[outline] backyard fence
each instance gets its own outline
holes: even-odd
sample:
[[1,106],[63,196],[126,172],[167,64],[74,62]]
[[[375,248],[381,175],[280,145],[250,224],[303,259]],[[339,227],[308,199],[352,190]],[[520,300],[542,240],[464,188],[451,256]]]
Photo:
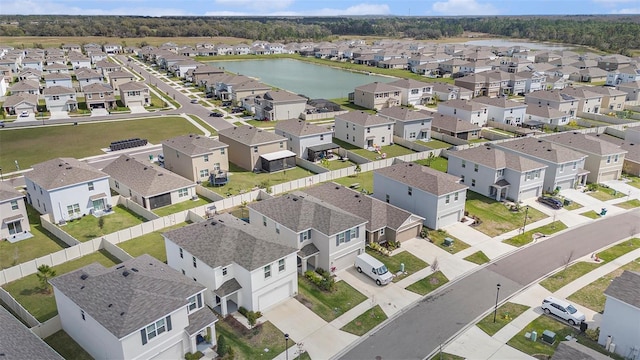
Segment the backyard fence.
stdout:
[[434,139],[446,142],[447,143],[455,145],[465,145],[469,143],[467,140],[459,138],[449,135],[441,133],[435,132],[435,131],[431,133],[431,137]]
[[38,336],[43,339],[52,335],[61,330],[62,330],[62,326],[59,314],[54,316],[54,317],[42,323],[39,323],[31,328],[31,331]]
[[0,288],[0,300],[11,310],[19,317],[30,327],[40,324],[38,320],[34,317],[20,304],[5,290],[2,288]]
[[634,122],[633,120],[623,119],[615,117],[600,114],[580,112],[576,115],[582,118],[606,123],[615,125],[620,124],[626,124]]
[[394,135],[393,138],[394,143],[402,146],[409,149],[417,152],[421,152],[433,150],[433,149],[429,147],[416,142],[410,141],[398,136]]

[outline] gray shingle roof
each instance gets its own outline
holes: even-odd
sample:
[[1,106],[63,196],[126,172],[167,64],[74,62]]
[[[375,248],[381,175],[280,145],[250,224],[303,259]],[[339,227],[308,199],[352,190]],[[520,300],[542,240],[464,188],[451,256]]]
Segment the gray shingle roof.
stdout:
[[549,119],[554,119],[566,117],[568,116],[567,113],[561,111],[551,107],[545,105],[531,104],[527,104],[526,114],[537,116]]
[[247,223],[229,214],[221,214],[202,222],[189,225],[182,228],[165,232],[163,236],[177,245],[183,248],[211,267],[215,268],[229,265],[234,262],[246,269],[252,271],[282,258],[297,251],[297,249],[280,244],[275,236],[269,235],[256,226]]
[[3,107],[12,107],[24,102],[28,104],[34,105],[34,106],[38,104],[38,95],[21,92],[21,93],[14,95],[7,96],[5,102],[3,103]]
[[141,256],[106,269],[100,263],[94,263],[72,272],[62,275],[50,280],[51,284],[68,297],[84,311],[118,338],[128,335],[186,305],[188,298],[206,288],[147,254]]
[[132,81],[119,85],[119,89],[123,91],[133,91],[147,89],[147,87],[144,83],[140,82]]
[[543,140],[531,137],[525,137],[496,144],[497,147],[505,148],[558,164],[581,160],[587,156],[579,152],[560,145]]
[[73,185],[86,183],[100,179],[107,178],[107,174],[91,166],[86,163],[73,158],[57,158],[33,165],[33,171],[25,173],[25,177],[47,190],[50,190]]
[[595,136],[600,139],[606,141],[621,147],[622,149],[628,151],[625,155],[625,161],[629,161],[634,162],[640,164],[640,143],[636,143],[617,138],[607,134],[596,134]]
[[162,144],[171,148],[179,151],[184,154],[191,156],[210,154],[213,150],[228,147],[228,145],[214,139],[202,135],[191,134],[187,135],[179,136],[163,141]]
[[544,137],[544,140],[566,146],[576,150],[590,153],[602,156],[625,153],[626,151],[622,149],[618,146],[600,139],[596,137],[576,132],[564,132],[562,133],[556,134]]
[[49,73],[44,75],[44,79],[47,80],[61,80],[59,79],[66,80],[71,80],[72,78],[70,74],[66,73]]
[[59,95],[74,94],[76,93],[74,89],[66,87],[60,86],[50,86],[52,87],[45,88],[43,91],[43,95]]
[[249,146],[286,141],[287,139],[274,133],[259,128],[243,125],[245,126],[235,127],[221,130],[218,132],[220,141],[224,142],[224,138],[228,138]]
[[472,101],[486,105],[507,109],[516,108],[522,108],[528,106],[521,102],[514,101],[503,97],[492,98],[486,97],[480,97],[472,99],[474,100]]
[[432,118],[432,116],[424,112],[417,111],[397,106],[393,106],[395,107],[384,108],[376,112],[382,116],[401,122],[416,121],[424,120],[422,121],[430,121]]
[[92,83],[83,87],[83,91],[85,94],[90,93],[109,93],[107,92],[113,93],[113,89],[110,85],[103,83]]
[[394,180],[420,190],[439,196],[467,189],[468,187],[459,183],[460,179],[458,177],[435,170],[428,167],[412,163],[400,163],[380,169],[374,170],[374,175],[378,174]]
[[392,124],[394,121],[385,118],[380,116],[371,114],[363,111],[351,111],[344,114],[337,115],[336,118],[348,122],[356,124],[362,126],[372,126],[388,124]]
[[185,329],[188,335],[193,335],[205,327],[216,322],[217,322],[217,318],[211,310],[210,312],[206,305],[204,309],[190,313],[188,316],[189,325]]
[[604,293],[609,296],[640,309],[640,272],[624,271],[620,276],[614,279]]
[[487,109],[487,105],[481,103],[468,100],[458,99],[448,100],[437,105],[440,106],[469,111],[478,111],[482,110]]
[[432,120],[432,128],[440,129],[448,131],[455,133],[459,133],[473,131],[480,131],[481,127],[470,122],[449,115],[434,113],[434,116]]
[[300,137],[303,136],[323,134],[330,134],[333,132],[331,130],[317,125],[312,124],[303,120],[297,119],[291,119],[280,121],[276,124],[275,129]]
[[39,88],[39,84],[37,81],[31,80],[24,80],[14,84],[14,85],[9,88],[9,89],[12,93],[15,92],[34,90],[38,90]]
[[[558,102],[566,102],[575,101],[580,100],[568,94],[561,93],[559,90],[541,90],[535,91],[530,93],[525,96],[525,101],[529,98],[538,100],[546,100]],[[547,80],[551,80],[551,77],[547,76]]]
[[331,236],[368,222],[362,218],[349,213],[335,206],[309,195],[299,192],[293,192],[293,193],[249,204],[249,207],[270,218],[287,228],[295,232],[301,232],[312,228],[328,236]]
[[0,202],[6,202],[6,201],[18,199],[24,197],[24,195],[13,187],[7,183],[3,182],[5,181],[0,181]]
[[269,91],[263,95],[265,99],[270,100],[276,102],[286,102],[295,101],[297,102],[302,101],[306,102],[307,100],[306,98],[292,93],[287,91],[278,90],[276,91]]
[[[117,78],[132,78],[133,80],[134,76],[132,74],[125,71],[116,70],[118,71],[109,72],[108,76],[110,79]],[[114,66],[118,66],[115,64],[110,64],[110,66],[112,65]]]
[[522,172],[541,168],[545,168],[548,166],[543,164],[516,154],[491,147],[483,146],[457,151],[452,151],[448,153],[449,155],[475,163],[481,164],[493,169],[498,169],[507,168]]
[[65,359],[56,352],[40,338],[32,332],[2,306],[0,306],[0,335],[0,351],[3,360],[18,360],[33,359],[62,360]]
[[384,83],[377,82],[373,82],[373,83],[366,84],[355,88],[356,91],[361,91],[371,93],[390,92],[394,92],[402,90],[398,87]]
[[[405,89],[426,88],[430,88],[431,84],[413,79],[401,79],[388,83],[390,85]],[[403,59],[404,62],[407,62],[407,59]]]

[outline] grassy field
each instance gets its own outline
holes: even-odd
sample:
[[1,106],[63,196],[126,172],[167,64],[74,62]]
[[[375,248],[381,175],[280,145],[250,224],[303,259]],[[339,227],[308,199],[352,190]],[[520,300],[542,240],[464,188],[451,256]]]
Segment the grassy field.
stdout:
[[102,217],[104,223],[102,228],[99,227],[99,219],[91,215],[85,216],[79,219],[67,222],[61,229],[78,240],[84,242],[106,234],[108,234],[140,224],[146,221],[143,217],[127,209],[123,205],[118,205],[113,208],[113,213]]
[[[231,196],[250,191],[254,188],[258,187],[267,188],[273,185],[287,182],[314,175],[314,173],[300,167],[290,168],[284,171],[280,171],[275,173],[256,173],[243,169],[232,163],[229,163],[229,182],[223,186],[212,187],[208,186],[208,189],[224,196]],[[208,182],[202,184],[208,184]]]
[[485,255],[482,251],[478,251],[464,258],[464,260],[480,265],[484,264],[490,261],[486,254]]
[[441,148],[446,149],[452,147],[452,144],[447,143],[436,139],[433,139],[427,142],[419,140],[415,142],[433,149],[439,149]]
[[435,290],[449,281],[445,275],[440,271],[438,271],[406,287],[406,291],[407,290],[411,291],[420,295],[425,295]]
[[626,195],[616,190],[611,188],[598,185],[597,190],[592,192],[588,192],[588,196],[589,195],[599,200],[604,201],[610,200],[623,197]]
[[428,159],[425,159],[414,161],[416,163],[424,166],[428,166],[434,169],[445,173],[447,172],[448,164],[448,159],[441,157],[436,157],[430,160]]
[[192,133],[201,134],[201,131],[185,119],[181,117],[166,116],[162,117],[120,121],[104,121],[97,123],[80,124],[76,126],[71,125],[51,126],[22,129],[7,129],[0,132],[0,150],[3,154],[0,158],[0,167],[4,169],[5,173],[15,169],[14,161],[17,160],[21,169],[27,168],[34,164],[58,157],[71,157],[80,158],[102,154],[102,148],[108,148],[111,142],[136,137],[147,139],[151,144],[158,144],[163,140],[179,135]]
[[617,206],[624,209],[632,209],[638,207],[640,207],[640,200],[636,199],[632,199],[621,203],[618,203],[614,206]]
[[601,265],[601,263],[587,262],[578,262],[541,281],[539,284],[551,292],[555,292],[564,286],[593,270]]
[[368,332],[376,326],[381,323],[387,319],[386,315],[379,305],[376,305],[359,316],[341,328],[341,330],[351,333],[358,336],[362,336]]
[[367,297],[352,287],[344,281],[336,281],[334,292],[326,292],[318,288],[301,275],[298,282],[298,289],[299,293],[295,298],[323,319],[328,322],[332,321],[349,310],[367,299]]
[[530,243],[533,239],[534,234],[538,233],[546,235],[550,235],[554,233],[558,232],[567,228],[565,224],[560,221],[556,221],[549,224],[536,228],[529,230],[522,234],[513,237],[502,242],[507,244],[519,247]]
[[208,204],[212,202],[212,201],[208,199],[198,195],[198,200],[188,200],[177,203],[159,208],[153,210],[154,213],[161,217],[178,212],[190,209]]
[[[508,345],[525,353],[530,355],[539,354],[544,354],[552,356],[561,339],[570,334],[573,334],[575,330],[571,327],[562,322],[556,320],[548,316],[543,315],[530,323],[516,335],[508,341]],[[549,330],[556,333],[556,340],[552,346],[542,341],[542,334],[544,330]],[[535,342],[525,338],[525,332],[531,332],[536,331],[538,335],[537,341]]]
[[477,326],[489,335],[492,336],[510,322],[528,309],[529,309],[529,306],[508,302],[498,307],[496,314],[495,323],[494,320],[494,314],[492,313],[488,315],[478,322]]
[[[467,191],[466,209],[470,215],[478,216],[482,223],[474,228],[489,236],[493,237],[518,228],[522,227],[524,223],[525,208],[521,207],[519,211],[512,211],[503,204],[487,197],[478,194],[472,191]],[[530,207],[527,213],[528,216],[527,223],[532,223],[548,216],[531,207]]]
[[635,176],[627,174],[624,174],[624,178],[627,180],[627,184],[631,186],[633,186],[637,188],[640,188],[640,177]]
[[373,194],[373,171],[369,171],[367,172],[361,173],[356,176],[351,176],[335,179],[332,181],[338,183],[347,187],[351,186],[353,184],[359,184],[358,190],[365,190],[368,194]]
[[341,147],[346,150],[348,150],[372,161],[381,159],[384,152],[387,158],[410,154],[415,152],[414,151],[396,144],[392,145],[382,146],[380,150],[380,153],[360,148],[352,144],[334,138],[333,142]]
[[[406,251],[402,251],[392,256],[386,256],[374,251],[368,250],[367,253],[384,263],[388,270],[395,275],[392,282],[397,282],[409,275],[426,268],[428,264],[412,254]],[[398,273],[401,268],[401,264],[405,264],[405,273]]]

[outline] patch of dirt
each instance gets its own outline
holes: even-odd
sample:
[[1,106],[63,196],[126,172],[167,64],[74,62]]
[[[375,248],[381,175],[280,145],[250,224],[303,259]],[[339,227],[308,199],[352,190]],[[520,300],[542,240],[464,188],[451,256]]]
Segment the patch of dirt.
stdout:
[[431,285],[436,285],[440,283],[440,280],[438,278],[434,277],[432,277],[429,281]]
[[313,303],[301,295],[296,295],[295,298],[297,300],[305,306],[310,309],[314,308],[313,307]]

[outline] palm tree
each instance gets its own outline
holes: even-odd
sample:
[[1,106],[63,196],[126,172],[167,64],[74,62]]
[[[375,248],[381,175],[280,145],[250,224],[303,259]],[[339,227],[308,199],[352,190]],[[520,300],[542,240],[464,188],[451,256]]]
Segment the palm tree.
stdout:
[[354,171],[356,175],[356,177],[358,176],[361,171],[361,168],[359,164],[358,163],[355,167]]
[[48,280],[56,276],[56,271],[48,265],[45,264],[41,265],[37,268],[37,276],[42,285],[42,288],[48,292],[50,292],[50,290]]

